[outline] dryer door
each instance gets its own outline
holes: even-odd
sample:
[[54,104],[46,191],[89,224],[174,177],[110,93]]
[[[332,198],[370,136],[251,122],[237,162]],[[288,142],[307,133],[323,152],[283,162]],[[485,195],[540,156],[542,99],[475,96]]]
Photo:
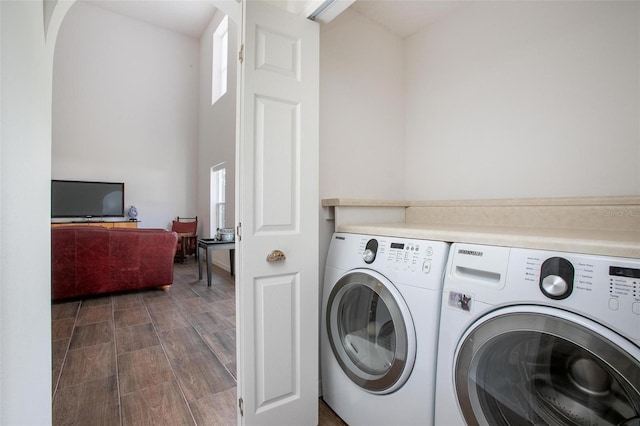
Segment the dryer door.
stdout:
[[391,393],[403,385],[409,377],[415,360],[416,340],[413,322],[407,305],[395,286],[383,276],[373,271],[361,269],[351,271],[340,278],[333,288],[329,296],[326,315],[326,324],[329,341],[335,357],[343,370],[352,381],[369,392],[380,394]]
[[497,310],[475,322],[463,336],[456,352],[455,387],[462,412],[468,424],[513,425],[536,424],[571,425],[640,425],[640,348],[606,328],[586,318],[556,309],[537,306],[521,306]]

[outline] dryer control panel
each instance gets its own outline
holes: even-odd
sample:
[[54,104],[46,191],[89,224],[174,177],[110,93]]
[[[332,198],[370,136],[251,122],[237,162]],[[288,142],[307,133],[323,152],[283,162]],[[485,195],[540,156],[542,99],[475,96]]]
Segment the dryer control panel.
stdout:
[[358,254],[361,258],[364,265],[387,276],[391,281],[420,287],[433,288],[440,288],[442,276],[448,253],[448,244],[443,242],[392,237],[375,236],[377,237],[361,237],[358,249]]
[[431,273],[431,263],[433,259],[434,250],[429,241],[382,240],[381,245],[377,239],[369,239],[366,243],[362,252],[362,256],[365,263],[372,264],[378,258],[377,266],[383,263],[385,268],[396,271],[404,271],[413,272],[420,271],[426,274]]

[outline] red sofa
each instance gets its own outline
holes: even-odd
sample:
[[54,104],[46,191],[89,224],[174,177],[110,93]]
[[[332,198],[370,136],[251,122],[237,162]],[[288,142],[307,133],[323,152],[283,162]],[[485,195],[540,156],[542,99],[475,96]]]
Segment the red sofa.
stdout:
[[52,299],[59,299],[160,286],[167,290],[173,282],[173,263],[178,238],[177,233],[159,229],[142,229],[110,228],[87,226],[52,227],[51,245],[52,265]]

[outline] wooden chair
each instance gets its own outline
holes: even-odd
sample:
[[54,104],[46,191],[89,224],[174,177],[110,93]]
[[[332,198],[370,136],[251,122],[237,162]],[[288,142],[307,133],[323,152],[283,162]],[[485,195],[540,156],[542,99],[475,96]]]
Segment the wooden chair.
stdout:
[[190,218],[178,217],[173,221],[171,230],[178,233],[178,239],[176,253],[174,261],[186,262],[189,256],[193,255],[197,257],[197,231],[198,221],[197,216]]

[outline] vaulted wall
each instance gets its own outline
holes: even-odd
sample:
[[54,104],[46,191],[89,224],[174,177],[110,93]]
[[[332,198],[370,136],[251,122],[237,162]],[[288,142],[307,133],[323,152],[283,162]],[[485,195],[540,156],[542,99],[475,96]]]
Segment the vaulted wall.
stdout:
[[59,179],[125,182],[125,204],[137,206],[142,228],[167,228],[175,216],[195,216],[197,207],[197,172],[199,72],[199,40],[192,38],[104,10],[84,2],[77,2],[67,14],[58,38],[54,60],[52,154],[52,178]]

